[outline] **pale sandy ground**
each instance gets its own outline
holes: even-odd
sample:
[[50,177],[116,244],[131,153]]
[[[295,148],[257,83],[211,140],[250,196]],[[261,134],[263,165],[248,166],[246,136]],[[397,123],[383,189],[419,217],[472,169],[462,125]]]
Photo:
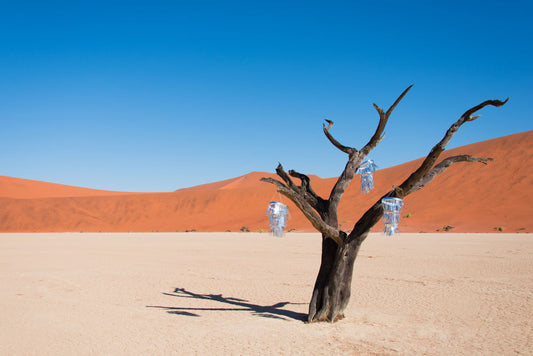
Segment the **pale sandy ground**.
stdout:
[[356,264],[352,297],[345,319],[335,324],[305,324],[300,320],[306,312],[320,258],[320,237],[316,234],[289,234],[284,238],[273,238],[266,234],[206,233],[100,234],[63,233],[59,234],[0,234],[0,355],[108,355],[323,354],[429,354],[450,355],[495,354],[533,354],[533,236],[524,234],[404,234],[390,239],[375,233],[365,241]]

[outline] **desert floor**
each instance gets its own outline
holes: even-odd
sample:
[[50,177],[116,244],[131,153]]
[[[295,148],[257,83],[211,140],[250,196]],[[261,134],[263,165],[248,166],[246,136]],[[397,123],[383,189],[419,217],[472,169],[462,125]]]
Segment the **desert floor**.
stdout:
[[345,319],[333,324],[325,323],[307,324],[303,321],[320,261],[320,236],[316,234],[288,234],[283,238],[274,238],[265,233],[64,233],[44,234],[0,234],[0,355],[127,355],[214,354],[283,354],[533,354],[533,236],[526,234],[404,234],[390,238],[377,234],[370,235],[363,245],[356,263],[351,300]]

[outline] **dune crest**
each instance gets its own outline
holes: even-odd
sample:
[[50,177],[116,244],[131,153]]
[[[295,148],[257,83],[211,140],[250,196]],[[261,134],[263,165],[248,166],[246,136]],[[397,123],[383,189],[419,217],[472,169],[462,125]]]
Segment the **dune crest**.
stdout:
[[0,197],[19,199],[33,199],[46,198],[69,197],[94,196],[104,196],[117,195],[136,194],[134,193],[92,189],[34,180],[4,176],[0,176]]
[[[0,232],[39,232],[102,231],[116,232],[137,231],[239,231],[243,226],[253,231],[268,230],[268,220],[265,214],[268,202],[279,197],[272,185],[260,181],[260,177],[275,177],[273,173],[253,172],[243,176],[166,193],[136,193],[110,192],[0,176]],[[442,157],[461,154],[495,158],[487,165],[476,163],[457,163],[435,179],[430,185],[406,198],[400,225],[402,232],[433,232],[448,226],[451,232],[533,232],[533,205],[529,203],[533,197],[533,130],[447,150]],[[368,194],[361,194],[357,175],[347,190],[339,207],[339,221],[343,230],[349,231],[360,216],[383,194],[403,181],[420,163],[420,159],[375,172],[375,189]],[[282,197],[282,201],[289,205],[290,215],[288,229],[300,231],[313,231],[312,226],[287,198]],[[337,179],[310,176],[313,187],[318,194],[326,197]],[[378,224],[373,231],[381,231],[382,225]]]

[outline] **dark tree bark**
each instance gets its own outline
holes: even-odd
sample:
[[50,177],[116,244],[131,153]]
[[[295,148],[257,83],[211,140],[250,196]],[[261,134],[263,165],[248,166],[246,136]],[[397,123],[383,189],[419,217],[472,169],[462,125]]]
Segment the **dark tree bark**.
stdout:
[[[374,134],[366,145],[360,150],[342,145],[329,133],[334,122],[327,120],[328,125],[323,127],[324,132],[329,141],[340,150],[348,155],[348,161],[332,190],[328,199],[321,198],[312,189],[309,178],[304,174],[291,170],[286,173],[280,163],[275,171],[282,181],[270,178],[262,178],[263,181],[274,184],[280,193],[291,199],[318,231],[322,233],[322,248],[321,263],[309,307],[308,322],[325,321],[333,322],[344,318],[344,312],[350,299],[354,263],[361,245],[371,229],[381,218],[383,214],[381,199],[385,197],[404,198],[413,192],[423,188],[455,162],[479,162],[485,164],[492,158],[479,158],[468,155],[462,155],[450,157],[435,165],[437,160],[456,131],[466,122],[474,120],[480,116],[472,116],[475,112],[489,105],[500,107],[508,101],[488,100],[466,111],[448,130],[441,141],[435,145],[419,167],[403,182],[385,194],[368,209],[356,223],[349,234],[339,229],[337,211],[339,202],[363,160],[377,145],[382,140],[385,127],[390,115],[394,109],[411,88],[410,85],[398,98],[386,112],[375,104],[373,104],[379,115],[379,123]],[[301,183],[296,185],[292,178],[298,179]]]

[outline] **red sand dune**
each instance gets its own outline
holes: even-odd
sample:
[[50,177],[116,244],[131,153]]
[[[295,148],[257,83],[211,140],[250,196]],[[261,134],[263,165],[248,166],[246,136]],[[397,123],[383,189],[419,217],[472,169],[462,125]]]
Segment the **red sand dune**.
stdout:
[[[272,185],[258,181],[262,176],[275,176],[269,173],[253,172],[244,176],[167,193],[131,193],[103,191],[0,176],[0,232],[133,231],[183,231],[187,230],[208,231],[239,231],[244,225],[252,231],[268,230],[268,221],[265,213],[268,202],[279,197]],[[496,160],[486,165],[475,163],[456,163],[422,190],[407,196],[402,214],[400,229],[406,232],[432,232],[446,225],[453,226],[452,232],[494,232],[500,228],[505,232],[533,232],[533,161],[533,130],[452,149],[443,153],[443,157],[459,154],[470,154],[480,157],[491,157]],[[360,186],[358,175],[347,190],[339,208],[340,223],[343,229],[350,230],[357,219],[384,193],[402,182],[419,164],[421,160],[417,160],[375,172],[375,189],[366,195],[359,192]],[[312,227],[294,205],[284,198],[290,209],[289,229],[301,231],[313,231]],[[323,196],[328,194],[336,178],[321,179],[310,175],[314,190]],[[383,226],[377,225],[374,230],[380,230]]]
[[0,176],[0,197],[20,199],[48,198],[59,197],[101,196],[120,195],[130,194],[132,193],[101,190],[77,187],[60,184],[39,181],[26,179],[15,178],[4,176]]

